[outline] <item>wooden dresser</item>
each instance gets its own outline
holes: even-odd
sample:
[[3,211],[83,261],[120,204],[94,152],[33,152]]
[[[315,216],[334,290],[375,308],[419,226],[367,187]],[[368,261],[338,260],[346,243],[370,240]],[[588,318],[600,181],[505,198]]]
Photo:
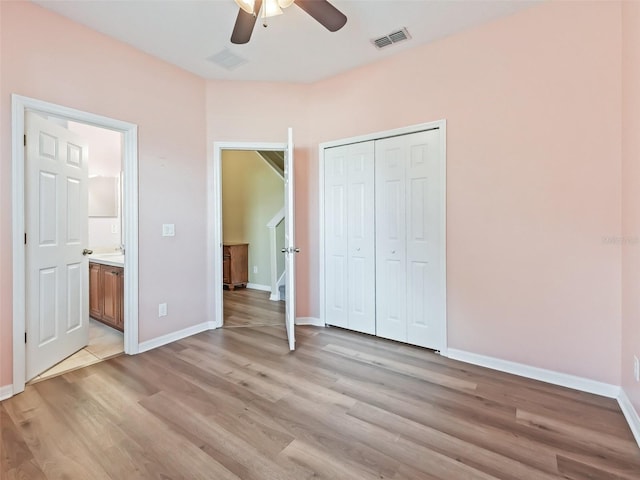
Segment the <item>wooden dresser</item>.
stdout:
[[236,243],[232,244],[223,244],[223,284],[233,291],[238,286],[246,287],[248,280],[248,243]]

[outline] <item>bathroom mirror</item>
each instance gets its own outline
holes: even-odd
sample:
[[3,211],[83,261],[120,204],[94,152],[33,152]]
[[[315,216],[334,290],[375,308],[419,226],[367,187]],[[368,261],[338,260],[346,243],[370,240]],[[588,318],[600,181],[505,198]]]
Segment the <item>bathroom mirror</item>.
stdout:
[[97,176],[89,178],[88,191],[89,200],[88,205],[88,211],[89,217],[118,217],[118,200],[119,196],[118,181],[118,177],[109,177]]

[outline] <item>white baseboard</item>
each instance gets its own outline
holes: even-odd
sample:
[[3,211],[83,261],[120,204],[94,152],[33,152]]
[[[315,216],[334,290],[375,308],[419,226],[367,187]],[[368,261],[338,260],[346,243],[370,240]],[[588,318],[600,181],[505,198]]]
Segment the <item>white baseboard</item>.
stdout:
[[621,390],[618,386],[567,374],[491,357],[463,351],[455,349],[448,349],[447,354],[449,358],[492,369],[569,388],[603,396],[610,398],[618,398]]
[[624,415],[638,445],[640,448],[640,416],[636,410],[628,397],[622,388],[618,397],[618,402],[621,409]]
[[0,389],[0,401],[5,400],[13,396],[13,385],[11,384],[9,385],[1,386]]
[[271,292],[271,287],[266,285],[257,284],[251,283],[247,283],[246,288],[263,291]]
[[217,328],[214,322],[205,322],[200,324],[189,327],[179,331],[174,332],[140,343],[138,354],[167,344],[205,331]]
[[295,320],[295,324],[298,325],[308,325],[321,327],[325,327],[325,323],[320,320],[319,318],[313,317],[297,317]]
[[274,294],[273,292],[270,296],[270,300],[273,301],[280,301],[280,298],[279,291]]

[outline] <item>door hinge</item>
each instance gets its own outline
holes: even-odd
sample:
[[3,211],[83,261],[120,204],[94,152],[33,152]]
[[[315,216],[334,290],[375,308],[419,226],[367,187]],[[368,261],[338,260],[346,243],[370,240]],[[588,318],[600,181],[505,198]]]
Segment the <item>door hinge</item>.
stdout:
[[27,242],[27,235],[25,232],[24,237],[24,243],[26,246]]
[[25,337],[24,335],[25,341],[25,345],[27,342],[27,332],[25,332]]
[[23,138],[24,146],[28,145],[27,144],[27,139],[26,135],[27,134],[23,135]]

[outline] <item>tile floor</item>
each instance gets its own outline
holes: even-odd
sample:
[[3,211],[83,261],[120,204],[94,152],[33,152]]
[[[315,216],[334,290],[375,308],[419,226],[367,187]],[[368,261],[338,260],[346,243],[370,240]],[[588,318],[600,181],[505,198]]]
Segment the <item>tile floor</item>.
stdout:
[[89,345],[28,382],[30,384],[81,368],[94,364],[121,354],[124,352],[123,343],[123,333],[109,327],[90,318]]

